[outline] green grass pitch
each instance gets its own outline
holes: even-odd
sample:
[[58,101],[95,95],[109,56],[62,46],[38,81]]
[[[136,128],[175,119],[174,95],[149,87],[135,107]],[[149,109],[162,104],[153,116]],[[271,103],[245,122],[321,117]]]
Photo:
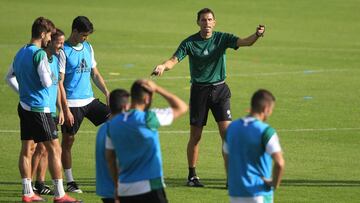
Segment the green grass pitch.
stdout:
[[[279,133],[286,161],[286,170],[282,185],[275,193],[275,202],[360,202],[360,162],[359,158],[360,128],[360,79],[360,42],[358,37],[360,30],[359,0],[312,0],[294,1],[284,0],[270,1],[262,0],[188,1],[142,1],[138,0],[128,1],[40,1],[0,0],[0,77],[4,78],[8,68],[17,50],[29,41],[32,21],[39,16],[48,17],[68,35],[73,18],[79,15],[86,15],[94,22],[95,32],[89,39],[94,48],[99,70],[107,81],[108,88],[129,88],[134,79],[148,77],[153,67],[171,56],[182,39],[199,30],[196,24],[196,12],[204,7],[211,7],[215,12],[217,23],[216,30],[233,33],[243,38],[253,33],[258,24],[266,24],[266,35],[251,47],[227,51],[227,81],[232,91],[232,113],[235,118],[245,115],[251,94],[259,88],[266,88],[272,91],[277,99],[275,111],[269,122]],[[221,154],[220,138],[216,131],[216,124],[210,115],[201,143],[197,172],[207,187],[199,189],[185,187],[187,172],[186,147],[189,126],[187,114],[170,127],[162,128],[160,132],[167,195],[170,202],[229,202],[225,186],[225,176]],[[17,165],[20,146],[19,121],[16,110],[19,97],[3,81],[0,85],[1,96],[0,105],[0,202],[18,202],[21,196],[21,183]],[[80,130],[73,148],[73,169],[75,178],[86,193],[75,195],[86,202],[101,202],[95,194],[94,144],[96,128],[86,120]],[[189,73],[187,59],[156,81],[187,101],[189,97]],[[156,96],[154,106],[164,106],[165,102]],[[103,100],[103,96],[96,89],[95,94]]]

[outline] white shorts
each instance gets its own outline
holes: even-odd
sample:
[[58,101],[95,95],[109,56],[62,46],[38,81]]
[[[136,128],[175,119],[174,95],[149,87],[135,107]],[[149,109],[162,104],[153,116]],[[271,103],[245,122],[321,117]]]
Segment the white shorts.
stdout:
[[273,203],[273,196],[271,195],[266,195],[268,196],[263,196],[247,197],[231,197],[230,195],[230,203]]

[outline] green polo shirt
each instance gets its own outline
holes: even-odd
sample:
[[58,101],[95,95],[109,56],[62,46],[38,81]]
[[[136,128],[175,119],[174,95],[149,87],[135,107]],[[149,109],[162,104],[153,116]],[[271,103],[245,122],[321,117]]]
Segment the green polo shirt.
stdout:
[[219,82],[225,80],[226,76],[226,49],[229,48],[237,49],[237,43],[238,37],[234,35],[227,33],[217,32],[213,32],[211,37],[208,39],[203,39],[199,32],[193,35],[192,35],[183,41],[182,42],[174,54],[177,58],[179,62],[184,59],[188,54],[189,58],[190,71],[191,79],[191,83],[200,84],[211,84]]

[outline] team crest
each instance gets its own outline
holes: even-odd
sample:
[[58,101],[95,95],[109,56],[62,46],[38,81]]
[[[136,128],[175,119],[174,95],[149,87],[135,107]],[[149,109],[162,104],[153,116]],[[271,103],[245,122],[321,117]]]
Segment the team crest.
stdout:
[[204,55],[208,55],[209,53],[207,49],[203,52]]

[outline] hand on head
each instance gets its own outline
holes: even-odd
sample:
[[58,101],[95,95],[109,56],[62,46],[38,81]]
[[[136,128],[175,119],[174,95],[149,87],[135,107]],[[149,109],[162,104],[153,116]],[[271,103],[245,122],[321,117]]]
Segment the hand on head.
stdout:
[[157,85],[155,84],[156,83],[150,80],[144,79],[142,80],[141,81],[141,86],[147,90],[152,93],[156,92],[157,88]]

